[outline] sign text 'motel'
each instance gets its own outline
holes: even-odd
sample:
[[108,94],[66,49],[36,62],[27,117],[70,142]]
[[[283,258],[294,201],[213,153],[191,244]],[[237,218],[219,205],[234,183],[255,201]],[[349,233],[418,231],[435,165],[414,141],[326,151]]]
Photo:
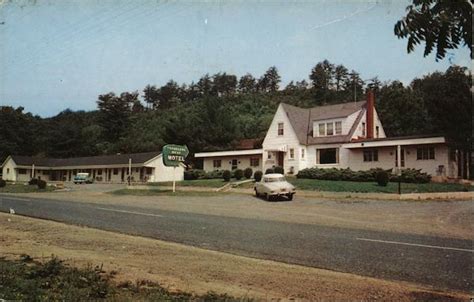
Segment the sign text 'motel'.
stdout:
[[186,145],[165,145],[163,148],[162,152],[163,156],[163,162],[165,166],[170,166],[177,167],[182,161],[183,163],[185,159],[189,153],[189,151]]

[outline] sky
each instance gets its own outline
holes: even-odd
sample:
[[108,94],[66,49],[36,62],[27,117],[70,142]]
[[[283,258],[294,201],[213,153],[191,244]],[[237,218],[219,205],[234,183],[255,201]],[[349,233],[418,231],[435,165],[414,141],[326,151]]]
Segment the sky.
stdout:
[[413,79],[435,71],[443,71],[453,64],[470,67],[470,57],[468,48],[450,51],[446,59],[436,62],[434,55],[423,57],[423,47],[408,55],[406,51],[406,40],[400,40],[393,33],[394,23],[405,15],[405,9],[409,2],[404,0],[330,1],[170,1],[144,0],[0,0],[0,106],[24,107],[25,111],[45,117],[53,116],[68,108],[74,110],[95,110],[98,95],[110,92],[140,91],[148,84],[162,86],[171,78],[181,84],[199,80],[202,75],[226,72],[241,76],[249,72],[258,78],[271,66],[277,66],[282,79],[282,87],[292,80],[307,79],[313,66],[325,59],[336,64],[341,64],[360,73],[363,80],[377,76],[382,81],[399,80],[408,85]]

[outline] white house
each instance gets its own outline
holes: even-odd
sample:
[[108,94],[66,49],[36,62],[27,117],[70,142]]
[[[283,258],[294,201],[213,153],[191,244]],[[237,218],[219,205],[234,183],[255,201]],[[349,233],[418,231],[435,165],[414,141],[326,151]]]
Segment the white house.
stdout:
[[127,182],[131,166],[131,182],[151,182],[172,181],[174,176],[176,180],[183,180],[184,168],[181,166],[175,168],[164,166],[161,153],[159,152],[149,152],[147,153],[123,154],[99,156],[69,158],[65,159],[47,158],[13,155],[9,155],[2,165],[2,176],[5,180],[21,182],[28,181],[32,178],[40,178],[47,181],[72,181],[75,175],[80,172],[88,172],[94,178],[96,182],[119,183]]
[[[239,153],[235,151],[198,153],[194,156],[204,159],[204,169],[208,171],[224,169],[246,168],[251,158],[258,154],[262,154],[262,161],[259,166],[259,170],[280,166],[284,168],[286,174],[296,174],[300,170],[311,167],[330,168],[350,168],[354,170],[365,170],[378,167],[386,169],[409,168],[421,169],[433,176],[458,178],[457,152],[449,148],[444,137],[440,136],[430,136],[386,137],[383,127],[374,106],[374,96],[369,91],[367,101],[353,102],[309,108],[301,108],[281,103],[276,112],[262,144],[262,149],[249,150]],[[226,163],[236,159],[243,165],[221,166],[211,165],[217,158],[224,158]]]

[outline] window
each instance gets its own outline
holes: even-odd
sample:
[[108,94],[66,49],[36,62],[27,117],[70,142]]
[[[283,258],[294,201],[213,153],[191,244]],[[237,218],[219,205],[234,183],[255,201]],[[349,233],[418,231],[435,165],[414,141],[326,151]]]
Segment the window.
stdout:
[[368,149],[363,151],[363,158],[364,162],[367,162],[378,161],[378,150],[376,149]]
[[213,160],[213,167],[216,168],[221,168],[221,160]]
[[326,124],[327,130],[326,128],[327,132],[327,135],[331,135],[335,134],[333,132],[333,123],[328,123]]
[[97,172],[98,175],[102,175],[102,169],[98,169]]
[[294,159],[294,150],[292,147],[289,151],[289,157],[290,159]]
[[118,175],[118,168],[114,168],[113,170],[113,174],[116,175]]
[[153,168],[149,167],[144,168],[146,169],[146,173],[147,175],[151,175],[152,173],[152,169]]
[[278,123],[278,136],[280,136],[284,135],[284,123]]
[[317,149],[317,164],[337,164],[339,160],[339,153],[337,148],[330,148],[328,149]]
[[258,167],[260,165],[259,160],[259,158],[251,158],[250,161],[250,166],[254,167]]
[[304,159],[305,157],[305,149],[301,149],[301,158]]
[[272,155],[271,152],[268,152],[267,154],[267,158],[270,159],[272,159]]
[[141,169],[137,168],[134,170],[138,173],[140,170]]
[[27,174],[26,169],[19,169],[18,172],[20,174],[26,174],[26,172]]
[[418,148],[417,149],[417,160],[426,160],[435,159],[435,151],[434,147],[420,147]]
[[362,136],[366,136],[366,124],[364,121],[362,124],[362,130],[361,128],[362,132]]
[[238,168],[238,163],[239,163],[237,159],[232,159],[231,164],[231,169],[234,170]]
[[335,131],[337,135],[343,134],[342,133],[342,122],[340,121],[336,122],[335,123]]
[[7,169],[7,174],[11,173],[10,172],[10,169],[8,167]]
[[379,138],[379,134],[380,130],[379,132],[379,126],[376,126],[375,131],[376,129],[376,138]]
[[325,136],[326,134],[325,125],[324,123],[320,123],[319,126],[319,136]]

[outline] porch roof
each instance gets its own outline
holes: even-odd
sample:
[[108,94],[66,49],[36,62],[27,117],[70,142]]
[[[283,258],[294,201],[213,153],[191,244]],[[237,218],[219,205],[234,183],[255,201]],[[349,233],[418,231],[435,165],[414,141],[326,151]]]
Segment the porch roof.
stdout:
[[413,145],[436,144],[442,144],[446,143],[445,137],[441,136],[406,136],[404,137],[396,137],[365,140],[361,140],[354,142],[343,144],[342,148],[353,149],[360,148],[383,147],[389,147]]
[[234,156],[256,155],[262,155],[263,153],[263,149],[251,149],[247,150],[241,150],[223,151],[207,152],[195,153],[195,158],[215,157]]

